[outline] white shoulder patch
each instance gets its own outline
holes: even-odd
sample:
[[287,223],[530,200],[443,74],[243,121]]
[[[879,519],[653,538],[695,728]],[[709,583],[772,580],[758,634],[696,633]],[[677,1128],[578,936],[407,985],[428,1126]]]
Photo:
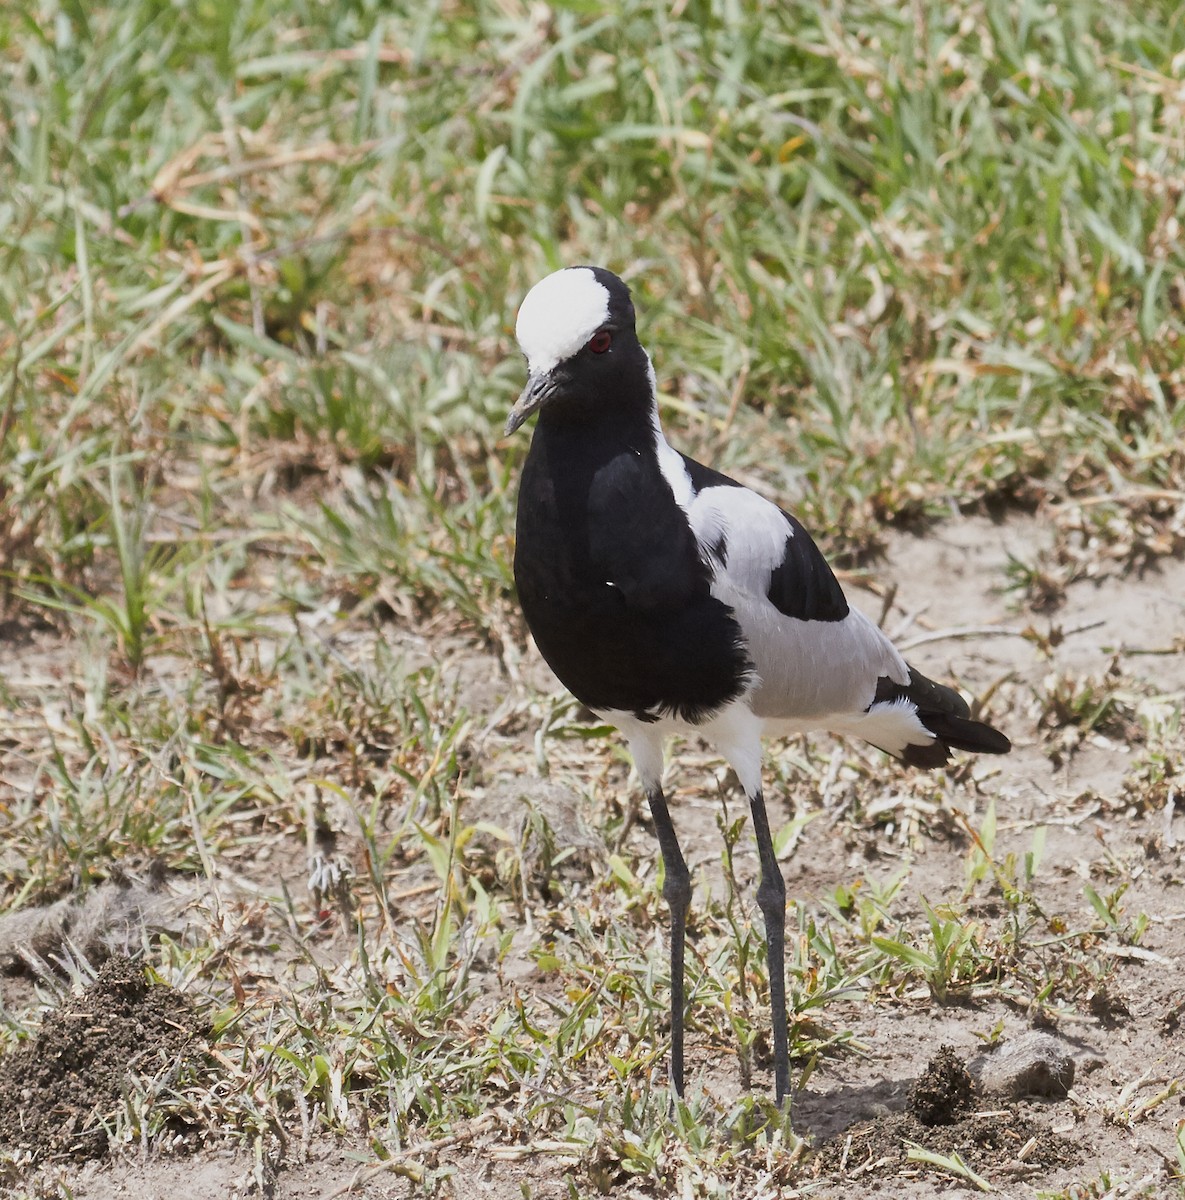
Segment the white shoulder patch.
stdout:
[[521,303],[516,324],[516,336],[532,374],[544,374],[579,351],[609,316],[609,292],[596,278],[592,270],[580,267],[562,269],[546,277],[533,286]]
[[672,492],[677,505],[686,513],[690,511],[695,495],[691,479],[681,454],[668,444],[662,430],[657,407],[657,382],[653,366],[647,355],[647,363],[651,394],[651,418],[656,454],[661,472]]

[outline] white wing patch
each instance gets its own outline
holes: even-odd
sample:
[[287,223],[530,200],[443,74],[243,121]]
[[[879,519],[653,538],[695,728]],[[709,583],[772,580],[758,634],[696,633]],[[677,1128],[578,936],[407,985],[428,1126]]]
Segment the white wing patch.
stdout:
[[532,287],[521,304],[516,322],[516,336],[532,374],[545,374],[561,362],[578,352],[609,317],[610,294],[587,267],[564,268],[547,276]]
[[861,715],[873,701],[879,678],[886,676],[900,683],[908,682],[908,667],[886,637],[860,610],[853,607],[841,621],[809,621],[785,616],[766,598],[730,585],[727,576],[718,578],[712,592],[733,608],[759,681],[750,695],[750,705],[759,717],[788,729],[839,729],[839,722]]
[[759,722],[784,731],[822,729],[853,732],[898,755],[906,744],[925,744],[934,737],[920,724],[914,705],[873,705],[878,680],[886,676],[903,685],[909,682],[908,666],[880,629],[860,611],[852,607],[842,621],[804,620],[784,615],[767,596],[772,573],[783,562],[787,540],[795,532],[779,508],[748,488],[728,485],[709,486],[696,493],[683,457],[664,440],[655,404],[651,415],[658,463],[676,501],[686,514],[704,560],[713,571],[712,594],[732,609],[754,668],[752,685],[741,702]]
[[[795,536],[792,528],[778,507],[745,487],[715,486],[702,489],[692,500],[688,516],[704,557],[714,571],[712,593],[734,611],[757,676],[747,702],[758,717],[787,729],[836,728],[841,721],[862,716],[874,698],[878,680],[885,675],[902,684],[909,683],[908,667],[882,631],[861,612],[853,607],[842,620],[803,620],[785,615],[767,596],[772,573],[783,561],[788,537]],[[899,725],[906,714],[894,714],[887,721],[894,745],[903,731]],[[908,732],[921,727],[914,716]]]
[[854,735],[895,756],[901,758],[909,746],[927,746],[935,741],[935,735],[922,724],[915,703],[903,697],[895,700],[876,703],[865,713],[854,715],[831,726],[833,732]]
[[[763,597],[767,594],[772,573],[783,559],[787,537],[793,533],[791,527],[778,507],[746,487],[715,486],[702,489],[696,496],[687,515],[704,557],[716,561],[717,570],[726,572],[730,583],[734,586]],[[723,560],[716,558],[722,538],[724,549]]]

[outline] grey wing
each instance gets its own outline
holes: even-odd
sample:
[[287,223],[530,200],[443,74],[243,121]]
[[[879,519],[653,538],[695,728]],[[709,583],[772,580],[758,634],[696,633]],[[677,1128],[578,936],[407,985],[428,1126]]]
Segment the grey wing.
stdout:
[[907,685],[910,670],[884,634],[859,611],[848,606],[834,577],[803,527],[757,493],[740,486],[702,487],[689,505],[688,516],[702,554],[713,570],[712,593],[735,611],[757,679],[749,700],[759,718],[810,727],[835,727],[836,720],[864,713],[873,704],[881,678]]

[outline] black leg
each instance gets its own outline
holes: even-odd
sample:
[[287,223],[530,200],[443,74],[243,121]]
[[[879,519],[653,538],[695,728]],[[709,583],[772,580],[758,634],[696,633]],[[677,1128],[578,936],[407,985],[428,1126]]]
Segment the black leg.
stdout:
[[757,898],[766,926],[767,950],[775,1066],[775,1088],[777,1105],[782,1106],[790,1091],[788,1043],[788,1028],[784,954],[786,899],[785,883],[775,856],[763,795],[759,788],[750,799],[751,808],[761,867],[761,880]]
[[682,1098],[684,1090],[683,1026],[685,1001],[684,980],[684,946],[686,921],[691,895],[690,875],[681,851],[661,787],[655,786],[646,789],[665,869],[663,895],[670,909],[671,1041],[670,1077],[675,1093]]

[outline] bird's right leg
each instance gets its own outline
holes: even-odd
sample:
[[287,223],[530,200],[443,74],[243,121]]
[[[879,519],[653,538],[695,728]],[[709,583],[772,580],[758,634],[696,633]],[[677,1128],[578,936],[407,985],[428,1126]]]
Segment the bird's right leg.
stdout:
[[684,1091],[683,1025],[685,1002],[684,977],[684,951],[686,922],[691,896],[690,875],[681,851],[661,786],[657,784],[645,788],[665,869],[663,895],[669,906],[670,916],[671,1057],[670,1062],[670,1077],[675,1093],[682,1098]]
[[681,851],[662,788],[663,762],[662,739],[650,728],[640,727],[629,734],[630,747],[649,805],[664,865],[663,895],[669,907],[670,929],[671,1050],[670,1061],[670,1079],[675,1093],[681,1098],[684,1091],[684,1012],[685,1008],[684,965],[685,930],[691,895],[690,874]]

